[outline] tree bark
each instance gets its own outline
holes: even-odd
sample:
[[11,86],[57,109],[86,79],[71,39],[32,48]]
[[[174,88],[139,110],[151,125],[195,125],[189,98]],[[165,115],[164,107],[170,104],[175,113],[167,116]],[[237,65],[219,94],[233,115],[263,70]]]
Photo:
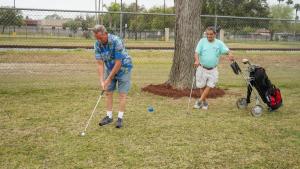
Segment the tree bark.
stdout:
[[200,39],[201,35],[201,12],[202,0],[175,0],[176,19],[175,32],[175,51],[173,59],[173,62],[167,83],[178,89],[191,88],[192,80],[195,73],[195,69],[193,68],[195,47]]

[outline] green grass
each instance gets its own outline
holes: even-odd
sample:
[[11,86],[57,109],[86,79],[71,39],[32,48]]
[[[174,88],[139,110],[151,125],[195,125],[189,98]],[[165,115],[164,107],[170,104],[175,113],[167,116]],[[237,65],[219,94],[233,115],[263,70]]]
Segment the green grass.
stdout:
[[[300,160],[300,117],[299,108],[300,78],[299,74],[300,52],[234,52],[238,61],[245,57],[265,67],[272,81],[279,86],[283,94],[284,106],[276,112],[271,113],[265,112],[261,118],[253,118],[247,110],[237,110],[235,106],[236,99],[244,95],[246,89],[240,76],[235,76],[230,69],[226,60],[222,60],[219,69],[220,74],[219,87],[227,89],[224,97],[216,99],[209,99],[210,107],[208,111],[191,110],[191,115],[186,115],[188,98],[174,99],[157,96],[139,91],[142,86],[152,83],[162,83],[167,79],[172,60],[173,53],[169,51],[145,51],[133,50],[129,51],[135,63],[133,71],[133,85],[128,98],[127,110],[124,117],[124,128],[118,130],[112,125],[100,128],[97,124],[99,119],[105,115],[104,100],[100,104],[85,137],[78,136],[90,114],[99,94],[98,79],[92,51],[88,50],[71,50],[67,51],[0,51],[0,58],[0,162],[0,168],[299,168]],[[153,105],[155,110],[152,114],[147,112],[147,105]],[[113,107],[117,110],[117,104]]]
[[[66,37],[62,38],[56,37],[32,37],[28,38],[14,37],[1,37],[1,34],[0,37],[0,44],[5,45],[20,45],[47,46],[51,45],[52,46],[91,46],[95,43],[93,39],[75,38],[70,38]],[[230,40],[232,41],[225,41],[228,46],[232,48],[299,48],[300,44],[300,42],[293,42],[271,41],[234,41]],[[174,45],[174,41],[167,42],[154,40],[130,40],[126,39],[125,41],[127,47],[173,47]]]
[[[1,34],[0,36],[0,44],[7,45],[26,45],[41,46],[39,45],[46,46],[50,45],[53,46],[93,46],[93,45],[95,41],[94,39],[74,38],[54,38],[48,37],[50,38],[34,37],[27,38],[11,37],[1,37]],[[127,48],[128,47],[142,47],[146,46],[155,47],[171,47],[174,45],[174,41],[166,42],[162,41],[150,40],[136,40],[138,41],[132,40],[125,40]]]

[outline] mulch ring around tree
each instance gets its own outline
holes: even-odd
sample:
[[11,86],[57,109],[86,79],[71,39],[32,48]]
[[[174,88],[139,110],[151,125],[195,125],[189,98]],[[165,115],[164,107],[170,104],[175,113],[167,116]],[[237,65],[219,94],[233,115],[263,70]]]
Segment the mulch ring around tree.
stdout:
[[[142,91],[152,93],[156,95],[164,96],[174,98],[189,97],[190,95],[190,89],[185,89],[181,90],[173,88],[171,85],[167,84],[161,84],[155,85],[151,84],[147,86],[142,88]],[[225,96],[225,91],[223,89],[217,88],[212,88],[209,93],[208,98],[213,98],[222,97],[224,94]],[[201,89],[193,89],[192,96],[194,98],[200,98],[201,95],[200,90]]]

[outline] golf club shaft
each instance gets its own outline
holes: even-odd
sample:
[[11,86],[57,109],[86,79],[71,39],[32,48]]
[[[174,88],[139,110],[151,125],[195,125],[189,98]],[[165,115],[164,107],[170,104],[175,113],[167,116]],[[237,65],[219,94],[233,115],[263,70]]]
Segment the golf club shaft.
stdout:
[[85,127],[84,131],[84,133],[89,125],[90,121],[91,120],[96,109],[104,93],[104,90],[103,90],[100,95],[98,100],[91,114],[90,118],[89,118]]
[[193,76],[192,86],[191,89],[189,98],[188,107],[188,112],[189,110],[190,102],[191,100],[192,92],[195,80],[195,76]]

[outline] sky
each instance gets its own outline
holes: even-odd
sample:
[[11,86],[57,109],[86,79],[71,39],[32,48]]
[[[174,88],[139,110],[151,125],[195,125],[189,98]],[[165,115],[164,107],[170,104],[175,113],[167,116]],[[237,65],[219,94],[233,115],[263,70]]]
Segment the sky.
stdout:
[[[15,0],[16,6],[18,8],[33,8],[52,9],[57,9],[78,10],[95,10],[95,0]],[[163,6],[164,2],[164,0],[138,0],[138,4],[142,4],[143,5],[147,8],[149,8],[153,6]],[[0,0],[0,6],[13,6],[14,2],[14,0]],[[165,0],[166,2],[166,6],[173,6],[174,4],[174,0]],[[115,2],[115,1],[120,3],[120,0],[103,0],[105,4],[110,4],[111,2]],[[276,4],[279,2],[276,0],[267,0],[267,1],[269,5]],[[129,4],[133,2],[135,2],[135,0],[123,0],[123,3]],[[300,3],[300,0],[294,0],[294,3]]]

